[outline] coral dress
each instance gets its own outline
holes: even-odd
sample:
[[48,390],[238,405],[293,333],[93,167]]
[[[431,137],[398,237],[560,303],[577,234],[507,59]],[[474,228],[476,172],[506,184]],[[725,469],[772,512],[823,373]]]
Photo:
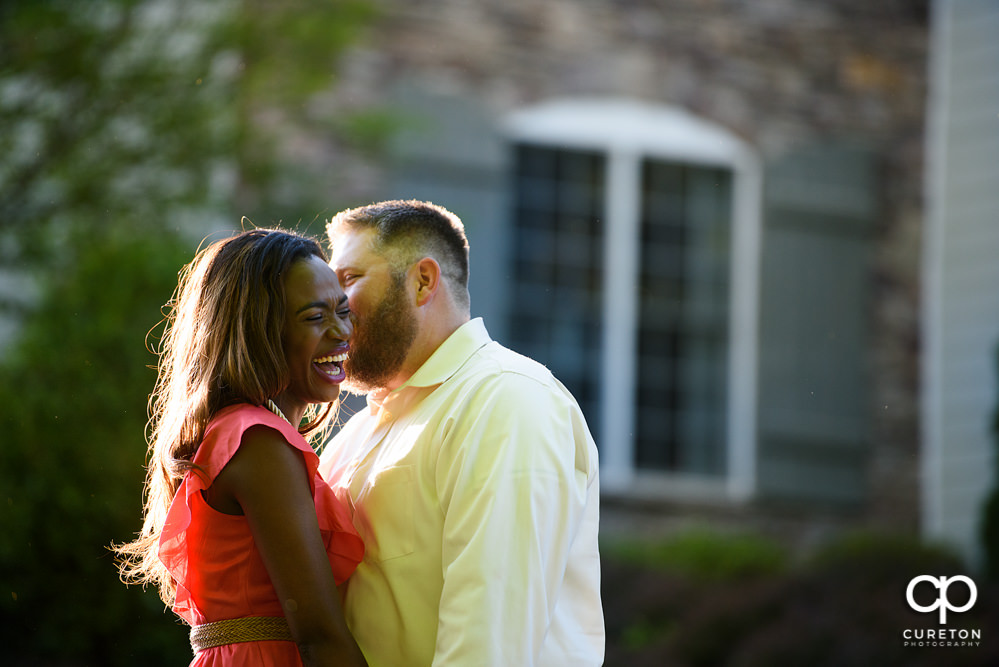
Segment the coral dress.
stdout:
[[[193,460],[205,472],[189,471],[184,477],[168,513],[160,540],[159,557],[178,584],[174,611],[191,625],[249,616],[283,617],[283,610],[255,544],[245,516],[224,514],[210,507],[201,495],[239,448],[243,433],[252,426],[262,424],[279,431],[290,445],[301,451],[305,462],[316,507],[318,521],[336,583],[340,584],[349,577],[363,557],[364,545],[353,526],[347,509],[317,472],[318,458],[308,443],[290,424],[263,407],[241,404],[222,409],[210,423]],[[301,665],[297,645],[290,641],[254,641],[209,648],[197,654],[191,665],[216,667],[238,665],[280,666]]]

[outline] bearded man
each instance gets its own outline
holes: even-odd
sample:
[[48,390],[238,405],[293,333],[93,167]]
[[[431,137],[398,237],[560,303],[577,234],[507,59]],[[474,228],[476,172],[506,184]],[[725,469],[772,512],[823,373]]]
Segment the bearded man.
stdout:
[[492,341],[481,319],[471,319],[468,287],[468,244],[461,220],[443,207],[420,201],[388,201],[342,211],[326,227],[332,246],[331,263],[348,297],[354,323],[344,387],[367,396],[367,408],[353,416],[324,450],[320,472],[353,509],[354,522],[366,545],[366,556],[342,592],[346,621],[371,667],[406,665],[601,665],[604,652],[604,627],[600,596],[598,543],[599,488],[597,450],[576,401],[545,367]]

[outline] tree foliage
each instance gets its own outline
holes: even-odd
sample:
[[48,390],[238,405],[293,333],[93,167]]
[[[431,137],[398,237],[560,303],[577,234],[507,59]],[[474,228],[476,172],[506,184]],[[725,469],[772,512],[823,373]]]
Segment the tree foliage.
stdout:
[[0,451],[0,482],[4,537],[0,544],[0,565],[6,589],[0,597],[0,635],[15,664],[77,659],[83,664],[183,664],[188,651],[183,631],[151,590],[128,589],[119,582],[109,544],[130,539],[139,526],[147,394],[154,379],[154,357],[143,342],[176,284],[177,269],[193,255],[193,248],[168,234],[140,238],[121,233],[95,235],[78,249],[78,259],[68,271],[54,275],[16,346],[0,369],[0,429],[6,441]]
[[284,143],[288,135],[331,137],[343,123],[316,112],[311,99],[332,89],[337,56],[370,17],[370,4],[359,0],[265,2],[261,0],[14,0],[0,4],[0,289],[0,323],[18,321],[18,337],[0,343],[0,417],[0,515],[5,534],[0,543],[0,626],[5,664],[183,664],[190,656],[184,629],[153,592],[121,585],[108,545],[131,538],[140,527],[147,396],[154,384],[153,358],[143,341],[176,284],[177,272],[207,232],[237,227],[242,214],[261,224],[312,216],[329,201],[322,171],[303,169]]
[[329,195],[321,173],[303,174],[301,161],[283,147],[288,137],[333,135],[341,124],[320,112],[310,112],[310,102],[318,91],[329,91],[334,84],[337,56],[371,16],[370,4],[359,0],[268,2],[261,0],[93,0],[22,0],[0,4],[0,163],[0,268],[44,261],[64,251],[67,230],[123,225],[150,228],[193,229],[227,224],[234,210],[254,218],[294,220]]

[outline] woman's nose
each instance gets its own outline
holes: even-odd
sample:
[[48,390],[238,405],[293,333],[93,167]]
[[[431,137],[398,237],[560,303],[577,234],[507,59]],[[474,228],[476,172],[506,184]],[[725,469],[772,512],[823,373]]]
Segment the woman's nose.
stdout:
[[338,340],[346,340],[350,338],[353,330],[353,324],[352,319],[348,317],[349,318],[339,318],[333,325],[328,328],[327,333],[330,338]]

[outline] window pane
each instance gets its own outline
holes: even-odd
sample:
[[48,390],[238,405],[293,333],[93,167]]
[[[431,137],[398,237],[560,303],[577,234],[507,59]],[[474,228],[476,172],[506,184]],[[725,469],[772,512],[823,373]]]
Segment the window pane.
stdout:
[[637,467],[716,475],[725,473],[727,332],[728,328],[731,185],[731,171],[647,159],[642,166],[642,197],[640,286],[638,330],[636,460]]
[[511,312],[510,347],[545,364],[574,395],[582,408],[592,432],[599,433],[598,377],[600,358],[602,302],[602,217],[604,206],[605,158],[601,153],[555,149],[521,144],[515,147],[513,183],[514,243],[515,254]]

